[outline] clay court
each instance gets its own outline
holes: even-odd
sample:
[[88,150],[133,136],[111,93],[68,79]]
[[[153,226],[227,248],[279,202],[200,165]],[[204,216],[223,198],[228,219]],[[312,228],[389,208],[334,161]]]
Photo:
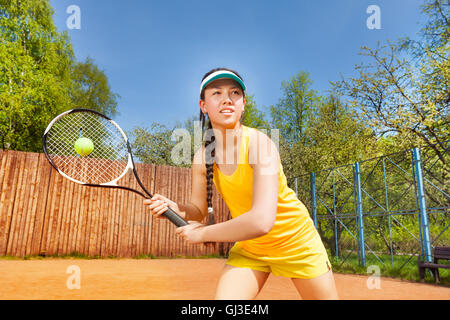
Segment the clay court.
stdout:
[[[40,260],[0,260],[0,300],[31,299],[36,300],[43,299],[94,300],[98,299],[177,300],[208,300],[213,299],[218,278],[225,261],[224,259],[114,259],[95,260],[79,259],[44,259]],[[450,288],[432,284],[424,284],[385,278],[380,279],[380,289],[368,289],[367,276],[335,274],[336,285],[341,299],[370,300],[423,300],[450,300]],[[257,299],[262,300],[288,300],[301,299],[290,280],[271,275]],[[74,274],[69,266],[78,266],[80,271],[80,289],[69,289],[67,283]]]

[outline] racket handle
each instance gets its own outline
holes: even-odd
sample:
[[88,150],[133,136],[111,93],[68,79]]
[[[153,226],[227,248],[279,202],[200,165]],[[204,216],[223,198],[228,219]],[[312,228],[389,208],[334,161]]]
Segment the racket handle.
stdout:
[[168,210],[161,215],[165,216],[168,219],[174,224],[178,227],[180,227],[184,226],[188,224],[185,220],[172,210],[173,209],[168,208]]

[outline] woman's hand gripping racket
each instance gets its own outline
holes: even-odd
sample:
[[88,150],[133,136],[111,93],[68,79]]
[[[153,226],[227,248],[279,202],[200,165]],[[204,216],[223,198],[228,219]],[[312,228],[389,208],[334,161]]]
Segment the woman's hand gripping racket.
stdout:
[[[135,192],[148,200],[153,197],[143,185],[136,171],[130,146],[127,137],[121,128],[112,120],[98,112],[87,109],[74,109],[62,113],[52,120],[45,131],[43,138],[43,148],[46,156],[51,165],[64,177],[74,182],[88,186],[123,189]],[[117,181],[123,177],[131,168],[137,181],[144,193],[134,189],[117,185]],[[169,208],[162,214],[178,227],[184,226],[188,224],[185,220]]]

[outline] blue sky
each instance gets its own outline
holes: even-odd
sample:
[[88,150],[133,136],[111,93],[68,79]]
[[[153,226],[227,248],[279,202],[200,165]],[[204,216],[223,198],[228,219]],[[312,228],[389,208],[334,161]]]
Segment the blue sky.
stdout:
[[[421,0],[270,0],[230,0],[226,1],[206,0],[168,0],[164,1],[140,0],[121,1],[117,0],[50,0],[54,10],[54,20],[59,31],[67,30],[72,42],[77,60],[83,61],[89,56],[107,74],[112,91],[120,95],[118,108],[119,114],[115,119],[126,131],[131,130],[135,126],[149,126],[153,122],[174,124],[199,113],[198,101],[200,81],[203,75],[212,68],[222,66],[234,69],[243,76],[249,93],[254,96],[257,106],[265,112],[269,106],[276,104],[281,96],[281,83],[291,78],[301,70],[308,72],[313,82],[313,88],[323,95],[331,88],[329,82],[339,80],[341,74],[346,77],[354,75],[354,66],[364,60],[358,53],[361,46],[376,47],[377,41],[395,40],[404,36],[415,37],[424,18],[420,11]],[[365,12],[370,5],[378,5],[381,11],[381,30],[369,30],[365,22],[371,15]],[[81,29],[68,30],[66,20],[71,15],[65,12],[70,5],[77,5],[81,12]]]

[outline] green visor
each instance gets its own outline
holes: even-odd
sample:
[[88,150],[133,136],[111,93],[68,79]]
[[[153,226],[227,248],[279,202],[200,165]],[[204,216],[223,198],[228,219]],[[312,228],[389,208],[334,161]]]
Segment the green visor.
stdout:
[[220,70],[213,73],[204,79],[201,84],[200,89],[200,95],[209,83],[210,84],[213,81],[224,78],[228,78],[236,81],[241,87],[244,92],[245,92],[246,88],[244,83],[243,80],[234,73],[229,71],[224,70]]

